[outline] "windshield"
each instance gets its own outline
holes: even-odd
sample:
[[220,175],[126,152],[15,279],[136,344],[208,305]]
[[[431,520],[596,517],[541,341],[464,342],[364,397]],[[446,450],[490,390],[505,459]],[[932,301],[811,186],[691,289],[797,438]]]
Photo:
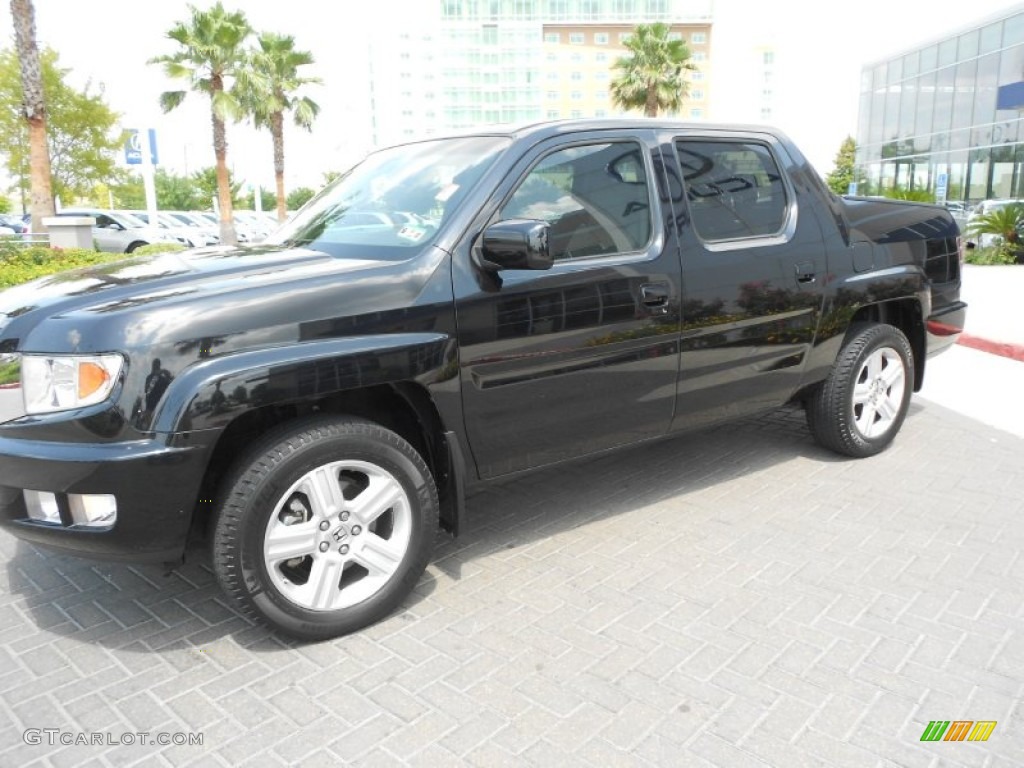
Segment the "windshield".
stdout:
[[131,214],[121,212],[114,214],[108,214],[113,219],[126,228],[144,228],[147,226],[147,222]]
[[467,193],[509,143],[508,139],[497,137],[469,137],[428,141],[391,148],[372,154],[325,189],[266,242],[309,247],[339,257],[405,259],[432,240],[443,223],[457,208]]

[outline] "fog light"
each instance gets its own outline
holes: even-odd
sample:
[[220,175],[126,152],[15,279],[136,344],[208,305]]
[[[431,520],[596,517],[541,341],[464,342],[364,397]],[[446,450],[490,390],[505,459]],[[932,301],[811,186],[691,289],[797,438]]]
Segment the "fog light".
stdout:
[[43,522],[60,524],[61,520],[58,506],[55,494],[27,489],[23,491],[25,504],[30,519]]
[[110,526],[116,521],[117,506],[115,496],[107,494],[68,494],[69,507],[74,524],[88,526]]

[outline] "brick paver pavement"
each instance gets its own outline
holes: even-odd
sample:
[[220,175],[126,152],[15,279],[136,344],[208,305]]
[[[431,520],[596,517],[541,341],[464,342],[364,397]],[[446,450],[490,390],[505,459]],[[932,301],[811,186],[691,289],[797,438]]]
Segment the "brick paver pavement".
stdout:
[[[159,569],[92,563],[51,554],[0,536],[0,766],[206,765],[517,765],[854,766],[1022,766],[1024,756],[1024,441],[917,399],[897,444],[878,458],[844,461],[813,445],[798,411],[787,411],[509,481],[471,496],[469,531],[456,542],[444,541],[415,594],[399,614],[355,636],[309,646],[277,638],[232,611],[201,557],[168,576]],[[25,744],[28,728],[56,728],[66,735],[202,732],[203,745],[62,744],[60,733]],[[988,742],[920,742],[929,720],[998,720]]]

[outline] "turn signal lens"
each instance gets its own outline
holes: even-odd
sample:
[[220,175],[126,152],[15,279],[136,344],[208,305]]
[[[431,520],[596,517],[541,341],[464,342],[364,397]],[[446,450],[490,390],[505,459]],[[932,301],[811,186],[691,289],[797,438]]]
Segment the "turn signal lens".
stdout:
[[105,368],[93,362],[80,362],[78,368],[78,395],[79,399],[87,399],[105,386],[110,379],[110,375]]

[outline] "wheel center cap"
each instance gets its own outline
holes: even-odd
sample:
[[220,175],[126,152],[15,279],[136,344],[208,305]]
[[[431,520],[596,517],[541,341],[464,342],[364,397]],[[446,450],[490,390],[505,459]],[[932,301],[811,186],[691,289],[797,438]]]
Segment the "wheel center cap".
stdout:
[[348,541],[351,535],[349,529],[344,525],[340,525],[331,533],[331,537],[335,543],[343,543]]

